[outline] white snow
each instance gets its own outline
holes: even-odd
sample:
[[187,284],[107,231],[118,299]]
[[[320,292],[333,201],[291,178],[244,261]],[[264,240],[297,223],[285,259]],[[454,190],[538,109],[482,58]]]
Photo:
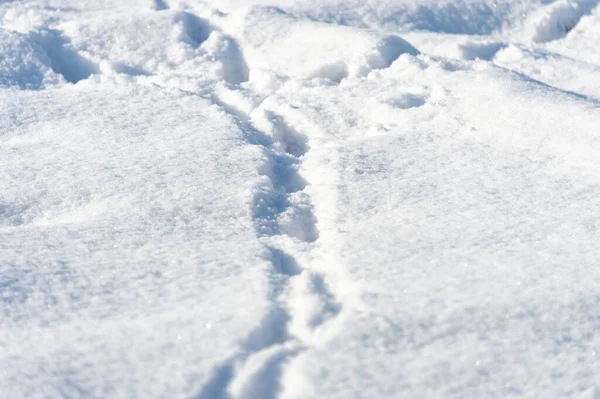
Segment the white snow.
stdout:
[[600,398],[600,268],[600,157],[600,55],[600,4],[594,0],[139,0],[131,1],[16,0],[0,3],[0,398],[186,398],[209,399],[396,398]]

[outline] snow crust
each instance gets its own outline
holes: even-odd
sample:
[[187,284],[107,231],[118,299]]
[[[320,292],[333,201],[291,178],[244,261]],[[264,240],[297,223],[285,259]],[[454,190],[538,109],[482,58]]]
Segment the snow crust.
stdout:
[[600,7],[596,0],[363,0],[137,0],[131,1],[17,0],[0,3],[0,398],[186,398],[209,399],[402,398],[599,398],[600,238],[599,122],[600,118]]

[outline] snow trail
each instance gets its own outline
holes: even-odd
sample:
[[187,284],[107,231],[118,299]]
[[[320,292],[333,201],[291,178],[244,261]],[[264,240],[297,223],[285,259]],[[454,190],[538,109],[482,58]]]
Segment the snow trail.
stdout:
[[[240,352],[219,367],[197,396],[198,399],[222,398],[277,398],[283,386],[282,375],[286,364],[294,357],[314,344],[313,335],[326,323],[331,323],[342,309],[342,305],[328,287],[323,272],[315,272],[310,265],[314,250],[318,244],[319,234],[310,196],[305,192],[311,183],[300,174],[303,161],[310,153],[310,143],[307,137],[293,130],[281,116],[269,111],[252,109],[244,111],[219,97],[218,90],[212,100],[224,109],[247,135],[250,143],[259,146],[265,154],[266,162],[261,168],[265,180],[256,188],[252,211],[257,235],[267,248],[273,266],[270,291],[271,309],[257,328],[249,334]],[[245,96],[256,96],[229,81],[229,86],[220,91],[226,93],[246,91]]]

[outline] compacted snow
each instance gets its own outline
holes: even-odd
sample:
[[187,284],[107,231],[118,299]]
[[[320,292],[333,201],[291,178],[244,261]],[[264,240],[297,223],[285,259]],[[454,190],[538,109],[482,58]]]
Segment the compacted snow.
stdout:
[[0,398],[193,398],[197,399],[420,398],[600,398],[600,36],[600,2],[593,0],[161,0],[103,1],[16,0],[0,2]]

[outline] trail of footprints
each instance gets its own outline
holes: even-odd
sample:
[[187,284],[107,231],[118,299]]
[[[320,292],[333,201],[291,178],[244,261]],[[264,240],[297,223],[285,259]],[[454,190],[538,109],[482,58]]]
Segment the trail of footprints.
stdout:
[[337,315],[342,308],[334,296],[328,289],[324,277],[310,270],[310,253],[319,237],[317,222],[309,196],[303,191],[308,184],[299,173],[302,159],[309,151],[307,138],[290,128],[280,116],[267,112],[263,115],[270,127],[270,133],[257,129],[250,116],[230,107],[219,99],[215,99],[235,120],[252,143],[261,147],[267,160],[262,170],[262,183],[255,189],[252,212],[256,233],[266,247],[273,267],[269,277],[271,308],[256,330],[248,334],[240,352],[220,367],[198,395],[196,399],[263,398],[277,398],[281,387],[280,379],[285,363],[310,346],[313,333],[322,325]]
[[[302,161],[309,151],[308,138],[290,127],[281,116],[269,111],[259,111],[260,123],[255,123],[256,115],[236,108],[219,96],[217,91],[212,100],[224,109],[235,121],[251,144],[259,146],[265,155],[266,161],[260,172],[262,176],[261,182],[255,189],[252,205],[252,216],[257,235],[266,248],[273,267],[269,275],[270,287],[270,309],[257,328],[246,336],[239,352],[219,366],[197,395],[197,399],[267,399],[279,397],[284,365],[292,358],[311,346],[315,333],[338,315],[342,307],[325,282],[326,277],[310,270],[310,255],[319,237],[317,222],[309,196],[304,190],[309,184],[299,173]],[[240,69],[247,68],[234,39],[228,38],[237,54],[224,62],[231,62],[233,57],[241,64]],[[226,79],[229,90],[244,91],[238,84]]]

